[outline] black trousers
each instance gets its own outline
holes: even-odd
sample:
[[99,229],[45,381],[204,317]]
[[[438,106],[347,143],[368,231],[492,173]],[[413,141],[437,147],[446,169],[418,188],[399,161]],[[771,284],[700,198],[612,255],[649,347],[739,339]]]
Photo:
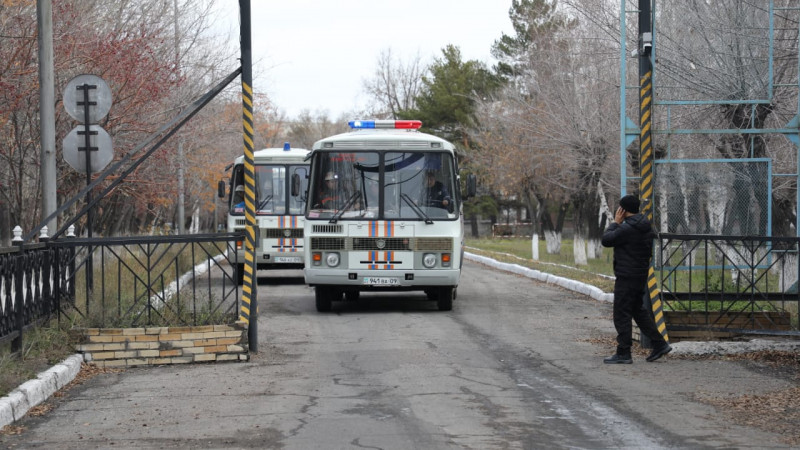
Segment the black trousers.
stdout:
[[643,307],[647,275],[640,277],[616,277],[614,289],[613,320],[617,335],[617,355],[630,355],[632,343],[632,320],[634,320],[642,333],[650,339],[654,348],[661,348],[666,342],[658,331],[651,311]]

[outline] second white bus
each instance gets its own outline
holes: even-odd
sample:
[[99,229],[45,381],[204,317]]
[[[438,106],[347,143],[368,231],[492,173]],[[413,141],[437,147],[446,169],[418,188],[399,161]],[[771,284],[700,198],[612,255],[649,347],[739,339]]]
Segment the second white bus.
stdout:
[[[304,220],[307,186],[309,174],[308,149],[292,148],[287,142],[283,148],[268,148],[254,152],[255,197],[256,221],[259,231],[255,255],[257,269],[293,268],[302,269],[304,265]],[[246,225],[244,198],[244,156],[240,156],[233,163],[229,186],[227,228],[229,232],[244,230]],[[245,256],[243,242],[237,242],[236,269],[238,284],[243,283]],[[220,195],[224,195],[223,188]]]

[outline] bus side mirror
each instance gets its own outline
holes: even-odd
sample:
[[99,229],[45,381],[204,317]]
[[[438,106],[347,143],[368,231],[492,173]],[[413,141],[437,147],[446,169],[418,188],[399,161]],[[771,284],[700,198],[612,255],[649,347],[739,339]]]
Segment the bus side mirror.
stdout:
[[477,178],[475,174],[469,174],[467,177],[467,198],[475,197],[477,193]]
[[225,197],[226,190],[226,186],[225,181],[221,180],[218,182],[217,191],[218,189],[217,195],[220,199]]
[[300,190],[301,184],[300,175],[296,173],[294,173],[291,178],[291,195],[292,197],[296,197],[300,194]]

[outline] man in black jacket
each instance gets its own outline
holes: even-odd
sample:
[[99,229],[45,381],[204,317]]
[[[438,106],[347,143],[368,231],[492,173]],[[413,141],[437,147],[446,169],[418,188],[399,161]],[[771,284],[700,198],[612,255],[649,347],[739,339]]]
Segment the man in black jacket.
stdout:
[[616,278],[614,289],[613,320],[617,335],[617,349],[615,354],[603,360],[607,364],[632,364],[631,350],[632,342],[632,319],[635,320],[641,332],[650,339],[654,348],[646,359],[649,363],[672,351],[671,346],[667,343],[657,329],[651,312],[642,308],[652,252],[652,242],[655,235],[648,219],[639,212],[640,202],[637,196],[627,195],[620,199],[620,205],[615,214],[614,220],[603,234],[601,243],[605,247],[614,247],[613,265]]
[[450,196],[445,186],[441,182],[436,180],[436,175],[434,171],[430,170],[426,172],[425,185],[425,189],[423,195],[423,206],[442,208],[450,210]]

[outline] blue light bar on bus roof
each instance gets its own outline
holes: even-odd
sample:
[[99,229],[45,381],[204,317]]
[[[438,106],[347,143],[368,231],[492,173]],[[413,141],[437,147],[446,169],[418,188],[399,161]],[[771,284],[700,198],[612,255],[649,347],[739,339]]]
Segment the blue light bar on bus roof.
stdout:
[[284,151],[290,151],[291,149],[290,144],[289,142],[285,142],[283,148]]
[[423,123],[418,120],[355,120],[349,122],[349,126],[353,129],[419,129]]

